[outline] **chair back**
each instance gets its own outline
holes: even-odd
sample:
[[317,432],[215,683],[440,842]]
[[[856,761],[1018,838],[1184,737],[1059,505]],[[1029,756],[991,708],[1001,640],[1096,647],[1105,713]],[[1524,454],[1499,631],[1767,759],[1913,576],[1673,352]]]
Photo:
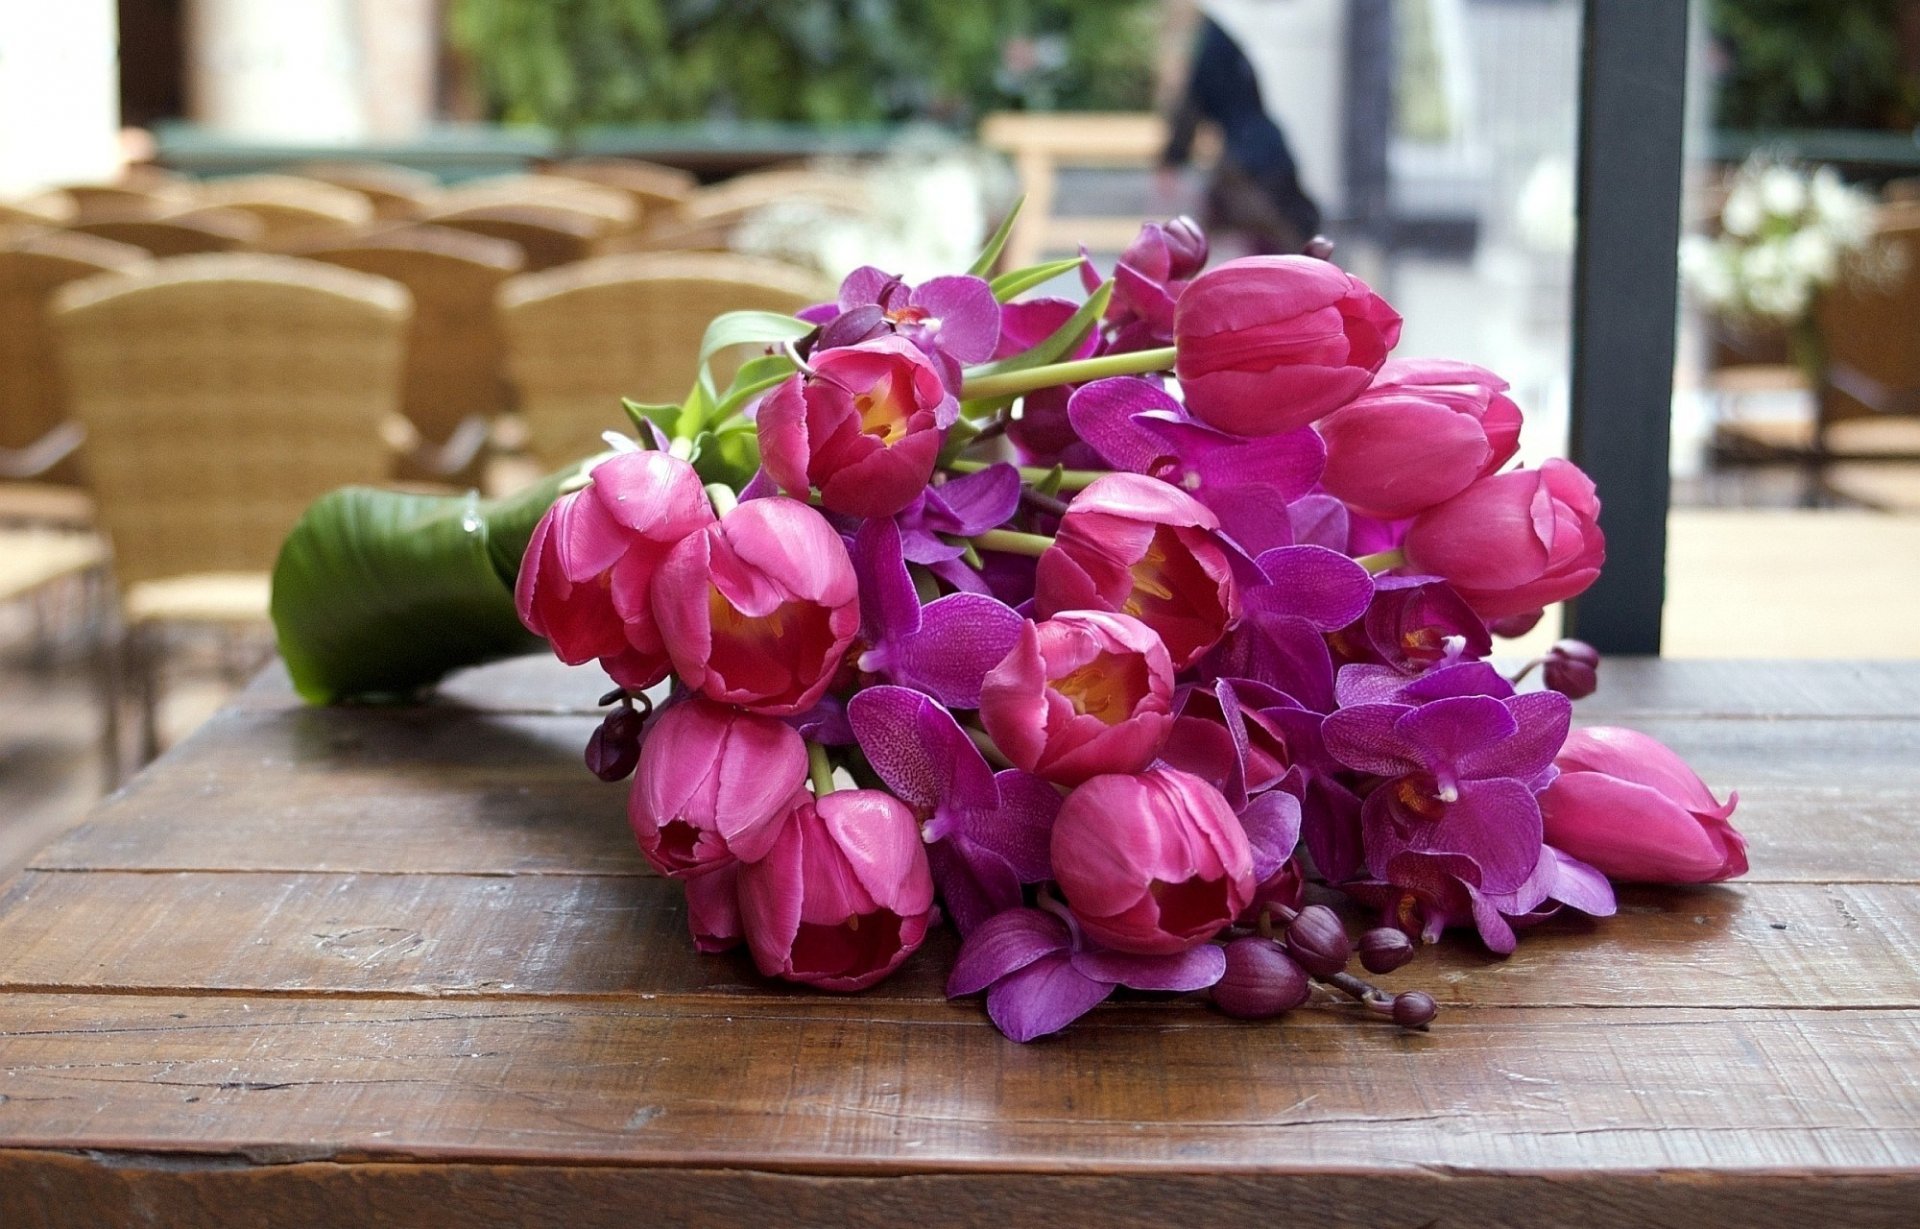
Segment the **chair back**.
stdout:
[[194,199],[193,189],[187,182],[167,177],[146,177],[140,179],[110,183],[70,184],[57,190],[74,204],[76,221],[85,222],[102,219],[155,215],[191,206]]
[[597,184],[625,192],[640,209],[640,224],[644,227],[669,218],[698,190],[699,184],[695,175],[681,169],[635,159],[613,158],[580,158],[555,163],[546,169],[545,175]]
[[475,179],[446,188],[439,194],[437,211],[428,220],[435,220],[442,215],[502,207],[531,208],[572,215],[593,225],[595,237],[628,232],[639,223],[639,208],[630,195],[618,189],[582,180],[542,174],[514,174]]
[[[63,422],[68,417],[62,379],[55,361],[47,311],[52,296],[65,284],[103,274],[131,272],[149,264],[144,251],[92,236],[56,231],[41,231],[0,247],[0,448],[23,449]],[[78,472],[65,461],[45,476],[56,481],[78,481]]]
[[82,453],[123,583],[208,572],[259,572],[271,568],[281,541],[313,498],[343,484],[380,481],[389,467],[380,424],[399,409],[408,292],[392,281],[315,262],[257,254],[216,254],[161,261],[131,275],[92,279],[66,287],[52,305],[56,348],[74,416],[89,433]]
[[75,224],[74,230],[143,249],[157,258],[246,250],[258,246],[265,240],[266,226],[251,213],[224,207],[208,207],[170,216],[110,218]]
[[[1819,297],[1814,319],[1828,376],[1821,391],[1821,417],[1824,423],[1888,412],[1891,404],[1903,416],[1920,411],[1920,321],[1920,205],[1895,205],[1882,208],[1871,259],[1886,270],[1883,277],[1848,277]],[[1871,404],[1846,391],[1849,387],[1883,404]],[[1868,390],[1877,390],[1883,397],[1874,397]]]
[[731,255],[686,253],[612,255],[544,273],[522,275],[504,284],[499,297],[510,374],[530,436],[530,450],[544,466],[559,466],[597,451],[603,431],[626,427],[620,397],[661,404],[683,399],[695,380],[699,346],[708,323],[724,311],[747,309],[789,313],[832,296],[834,288],[806,271],[773,262]]
[[74,202],[63,193],[41,193],[31,197],[0,200],[0,227],[12,231],[20,231],[69,225],[76,219],[78,212]]
[[478,207],[433,215],[432,224],[513,243],[521,249],[527,271],[540,271],[585,260],[596,253],[601,224],[574,213],[535,205]]
[[358,192],[310,179],[283,175],[253,175],[209,182],[198,191],[197,204],[220,206],[251,214],[265,227],[260,246],[277,251],[317,243],[342,242],[366,229],[375,220],[374,208],[367,198]]
[[499,285],[525,267],[521,249],[506,241],[442,227],[423,225],[390,231],[350,245],[305,251],[307,258],[392,279],[410,290],[414,307],[408,340],[403,411],[426,440],[443,443],[469,416],[495,417],[507,408],[507,388],[502,367],[503,345],[493,305]]
[[323,161],[303,164],[296,169],[298,176],[354,191],[367,198],[379,220],[412,221],[422,217],[436,207],[440,189],[439,181],[431,174],[393,163],[349,161]]
[[870,187],[859,177],[799,169],[757,171],[694,192],[673,213],[636,235],[626,237],[611,245],[625,251],[725,251],[733,231],[754,213],[778,203],[797,200],[820,204],[838,212],[859,216],[871,214],[873,206]]

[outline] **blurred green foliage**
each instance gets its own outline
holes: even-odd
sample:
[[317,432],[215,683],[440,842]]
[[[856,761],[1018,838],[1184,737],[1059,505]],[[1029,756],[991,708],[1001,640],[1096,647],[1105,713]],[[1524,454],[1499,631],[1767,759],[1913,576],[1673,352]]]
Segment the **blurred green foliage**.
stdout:
[[1159,5],[1151,0],[454,0],[448,16],[453,41],[475,64],[495,115],[510,123],[541,123],[567,134],[589,125],[716,118],[841,123],[920,119],[959,123],[993,109],[1139,109],[1151,106]]
[[1711,29],[1726,60],[1719,80],[1718,121],[1724,127],[1739,129],[1798,128],[1904,128],[1920,119],[1920,66],[1903,62],[1901,24],[1920,21],[1915,0],[1715,0],[1710,10]]

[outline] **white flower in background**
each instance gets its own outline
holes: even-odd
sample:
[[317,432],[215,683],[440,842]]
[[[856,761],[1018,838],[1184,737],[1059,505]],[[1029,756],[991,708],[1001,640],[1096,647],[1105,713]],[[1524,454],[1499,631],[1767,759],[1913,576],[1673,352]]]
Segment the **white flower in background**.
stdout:
[[1537,161],[1522,185],[1516,204],[1517,229],[1524,242],[1535,251],[1557,254],[1572,253],[1577,235],[1574,173],[1569,159],[1548,156]]
[[1689,293],[1705,309],[1737,326],[1793,324],[1805,318],[1820,291],[1846,276],[1875,276],[1877,266],[1870,249],[1876,211],[1871,196],[1847,186],[1829,166],[1807,171],[1757,155],[1736,172],[1721,210],[1721,233],[1717,238],[1695,235],[1682,239],[1681,272]]

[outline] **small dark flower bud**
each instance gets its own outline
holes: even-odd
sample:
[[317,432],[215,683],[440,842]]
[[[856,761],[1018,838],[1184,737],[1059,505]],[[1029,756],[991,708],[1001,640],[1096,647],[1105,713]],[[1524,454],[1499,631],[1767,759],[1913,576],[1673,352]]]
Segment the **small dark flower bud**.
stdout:
[[1358,947],[1361,964],[1372,974],[1385,974],[1403,966],[1415,956],[1415,945],[1403,931],[1392,927],[1379,927],[1366,932],[1361,936]]
[[1207,260],[1209,252],[1208,240],[1200,225],[1193,218],[1183,215],[1165,223],[1163,229],[1169,260],[1168,277],[1175,280],[1191,278],[1200,272]]
[[815,350],[826,350],[857,344],[885,334],[887,327],[884,309],[876,304],[863,304],[845,310],[820,328]]
[[612,782],[624,779],[634,771],[639,758],[644,719],[640,713],[624,705],[611,711],[594,731],[585,749],[585,762],[590,771],[602,780]]
[[1577,700],[1593,694],[1597,687],[1597,670],[1601,654],[1591,646],[1579,640],[1565,639],[1555,643],[1543,660],[1543,679],[1547,688]]
[[1212,990],[1213,1000],[1225,1014],[1244,1019],[1261,1019],[1276,1016],[1305,1004],[1311,995],[1310,980],[1305,972],[1276,942],[1250,935],[1225,944],[1226,972]]
[[1524,635],[1539,623],[1544,614],[1544,610],[1534,610],[1489,620],[1487,624],[1488,629],[1493,635],[1506,638],[1516,638]]
[[1438,1009],[1436,1002],[1429,994],[1421,991],[1408,991],[1399,994],[1393,999],[1391,1017],[1394,1023],[1405,1029],[1425,1030],[1437,1015]]
[[1307,241],[1302,250],[1302,254],[1312,258],[1323,260],[1331,260],[1335,250],[1335,243],[1324,235],[1316,235]]
[[1287,928],[1285,939],[1290,954],[1311,974],[1321,977],[1329,977],[1344,970],[1351,954],[1351,945],[1341,920],[1333,910],[1323,905],[1310,905],[1300,911]]

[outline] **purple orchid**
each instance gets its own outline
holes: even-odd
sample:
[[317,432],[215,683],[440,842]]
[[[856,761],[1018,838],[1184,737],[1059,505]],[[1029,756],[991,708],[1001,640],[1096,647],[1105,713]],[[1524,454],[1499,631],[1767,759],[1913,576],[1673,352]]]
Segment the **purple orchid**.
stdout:
[[1567,738],[1572,704],[1558,693],[1545,692],[1500,698],[1483,695],[1453,695],[1420,704],[1378,703],[1344,707],[1326,718],[1322,731],[1329,753],[1352,770],[1383,778],[1367,797],[1361,816],[1368,871],[1386,881],[1397,858],[1407,853],[1438,859],[1451,875],[1489,895],[1515,892],[1535,872],[1543,842],[1542,820],[1534,792],[1552,779],[1554,756]]
[[986,280],[968,275],[941,276],[914,286],[873,266],[864,266],[847,275],[840,287],[837,303],[812,306],[800,313],[801,318],[822,327],[815,349],[846,346],[890,333],[908,340],[934,361],[950,391],[958,392],[963,366],[984,361],[994,354],[1000,331],[1001,308]]
[[991,597],[969,591],[949,594],[922,605],[907,567],[901,530],[892,519],[866,520],[853,538],[852,559],[862,582],[860,593],[862,650],[854,662],[860,671],[924,692],[955,708],[978,708],[984,676],[1012,650],[1026,622],[1017,612]]
[[1515,929],[1537,924],[1570,907],[1594,916],[1612,916],[1617,907],[1612,887],[1601,872],[1553,847],[1543,845],[1533,873],[1518,888],[1506,893],[1483,893],[1459,874],[1450,872],[1445,860],[1403,854],[1394,860],[1386,880],[1366,880],[1343,885],[1356,899],[1381,909],[1384,922],[1428,943],[1435,942],[1447,928],[1472,923],[1488,950],[1500,955],[1510,954],[1518,944]]
[[1290,503],[1287,508],[1289,526],[1295,543],[1319,545],[1356,556],[1398,549],[1411,520],[1385,521],[1353,511],[1331,495],[1316,490]]
[[1067,411],[1074,430],[1113,468],[1152,476],[1184,489],[1219,516],[1223,531],[1250,555],[1295,541],[1288,516],[1278,514],[1285,505],[1310,493],[1319,478],[1326,454],[1321,438],[1309,428],[1258,438],[1234,437],[1190,418],[1176,399],[1151,380],[1128,376],[1092,381],[1072,394]]
[[1337,700],[1342,707],[1378,703],[1416,705],[1455,696],[1485,696],[1502,700],[1515,694],[1513,684],[1491,664],[1483,661],[1462,661],[1438,666],[1423,674],[1410,676],[1388,666],[1366,663],[1350,664],[1340,669],[1336,686]]
[[986,991],[988,1016],[1009,1039],[1023,1043],[1061,1030],[1107,999],[1118,985],[1146,991],[1189,992],[1213,986],[1226,971],[1225,955],[1217,944],[1202,944],[1174,955],[1140,956],[1097,948],[1081,934],[1071,918],[1044,908],[1016,907],[993,916],[967,936],[948,979],[946,992],[952,999]]
[[1334,662],[1327,644],[1327,634],[1348,626],[1366,610],[1373,593],[1372,581],[1363,567],[1345,555],[1317,546],[1289,546],[1266,551],[1255,560],[1257,583],[1241,585],[1242,621],[1201,663],[1203,677],[1249,678],[1275,687],[1303,707],[1323,713],[1334,708]]
[[995,464],[975,473],[956,477],[931,486],[893,518],[900,533],[900,550],[907,561],[929,567],[936,575],[956,587],[978,593],[986,591],[986,584],[975,571],[959,561],[966,548],[948,539],[974,537],[1007,522],[1017,510],[1022,484],[1017,470],[1009,464]]
[[1486,625],[1451,587],[1438,578],[1421,576],[1381,576],[1374,579],[1375,595],[1362,620],[1338,638],[1344,654],[1354,660],[1380,663],[1406,675],[1444,665],[1485,658],[1493,646]]
[[848,703],[848,716],[863,754],[891,791],[922,818],[931,867],[947,912],[964,936],[993,916],[1022,903],[1022,886],[1050,877],[1049,840],[1061,796],[1042,779],[1014,769],[994,773],[973,742],[945,708],[927,696],[907,688],[882,685],[861,691]]
[[[1117,353],[1173,344],[1174,318],[1178,300],[1188,281],[1201,271],[1209,255],[1208,240],[1200,226],[1190,217],[1180,216],[1165,223],[1145,222],[1115,265],[1113,297],[1104,317],[1113,330],[1103,352]],[[1090,260],[1082,259],[1081,280],[1089,294],[1098,289],[1101,281]]]

